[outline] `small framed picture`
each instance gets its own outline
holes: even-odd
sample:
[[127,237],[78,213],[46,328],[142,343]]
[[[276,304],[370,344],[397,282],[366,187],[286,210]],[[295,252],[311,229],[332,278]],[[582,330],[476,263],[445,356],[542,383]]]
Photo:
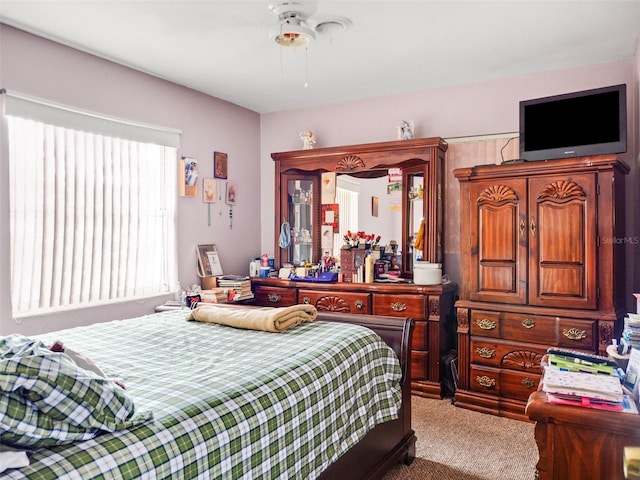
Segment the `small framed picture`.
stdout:
[[222,268],[216,247],[214,244],[210,244],[208,245],[199,245],[196,247],[198,260],[198,272],[201,277],[219,276],[223,274]]
[[226,203],[230,205],[234,205],[236,204],[237,194],[237,190],[238,188],[237,183],[233,182],[227,182],[226,191]]
[[379,200],[378,197],[372,196],[372,216],[374,217],[378,217]]
[[216,198],[216,186],[215,179],[211,178],[203,178],[203,201],[206,203],[214,203]]
[[214,178],[227,179],[227,154],[220,152],[214,152]]

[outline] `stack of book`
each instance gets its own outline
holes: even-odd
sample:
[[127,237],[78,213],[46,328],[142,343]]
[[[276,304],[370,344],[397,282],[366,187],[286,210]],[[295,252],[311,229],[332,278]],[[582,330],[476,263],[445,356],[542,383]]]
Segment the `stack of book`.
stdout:
[[245,276],[227,275],[218,277],[217,282],[219,288],[224,289],[227,293],[227,297],[228,301],[235,302],[241,301],[253,298],[253,294],[251,290],[251,283],[249,277]]
[[635,402],[623,392],[622,380],[624,374],[615,362],[605,357],[575,351],[552,348],[548,350],[546,366],[543,379],[543,390],[546,394],[549,402],[554,403],[579,406],[591,408],[632,412],[637,413]]
[[214,288],[216,289],[205,290],[201,290],[200,294],[201,296],[201,302],[206,303],[226,303],[228,298],[226,290],[222,288]]

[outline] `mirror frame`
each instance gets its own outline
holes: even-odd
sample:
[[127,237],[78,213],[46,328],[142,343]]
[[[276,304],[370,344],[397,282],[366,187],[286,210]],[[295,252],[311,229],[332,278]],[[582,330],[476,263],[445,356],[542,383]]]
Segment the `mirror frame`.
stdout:
[[[447,147],[446,141],[439,137],[384,142],[271,153],[275,166],[275,193],[274,254],[276,267],[281,267],[283,263],[281,249],[278,244],[281,221],[286,215],[285,210],[287,206],[281,190],[287,179],[294,175],[308,176],[315,175],[319,179],[322,172],[331,172],[351,174],[395,167],[401,167],[403,172],[402,229],[402,268],[401,275],[406,278],[412,278],[414,272],[406,266],[412,264],[408,242],[412,241],[408,229],[408,193],[407,188],[409,175],[421,174],[424,178],[423,216],[425,220],[425,234],[422,256],[423,260],[435,263],[443,263],[443,198],[444,158]],[[319,230],[314,233],[314,251],[318,256],[320,252],[320,205],[318,199],[316,224]],[[317,263],[320,259],[315,257],[312,262]]]

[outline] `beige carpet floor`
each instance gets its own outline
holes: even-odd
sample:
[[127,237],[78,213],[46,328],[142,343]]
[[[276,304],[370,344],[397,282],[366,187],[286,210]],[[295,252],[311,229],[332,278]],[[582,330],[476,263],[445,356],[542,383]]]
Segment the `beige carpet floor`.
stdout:
[[416,459],[410,466],[398,465],[385,476],[383,480],[534,480],[538,453],[534,438],[534,424],[480,413],[456,407],[448,399],[440,400],[432,400],[414,396],[412,400],[412,425],[417,437],[416,452]]

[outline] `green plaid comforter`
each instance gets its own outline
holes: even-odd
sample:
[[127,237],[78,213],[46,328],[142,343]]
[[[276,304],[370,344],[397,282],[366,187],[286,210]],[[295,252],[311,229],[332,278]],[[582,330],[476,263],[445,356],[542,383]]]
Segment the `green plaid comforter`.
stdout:
[[185,311],[173,311],[127,320],[116,321],[62,331],[42,337],[48,341],[61,340],[68,346],[93,358],[106,374],[122,380],[137,409],[153,411],[153,420],[128,430],[103,433],[96,438],[71,445],[52,447],[34,451],[29,467],[5,471],[0,477],[10,479],[161,479],[221,478],[228,479],[314,479],[377,424],[396,418],[401,399],[399,363],[395,355],[373,331],[353,325],[319,322],[303,325],[279,334],[236,329],[224,326],[185,321]]

